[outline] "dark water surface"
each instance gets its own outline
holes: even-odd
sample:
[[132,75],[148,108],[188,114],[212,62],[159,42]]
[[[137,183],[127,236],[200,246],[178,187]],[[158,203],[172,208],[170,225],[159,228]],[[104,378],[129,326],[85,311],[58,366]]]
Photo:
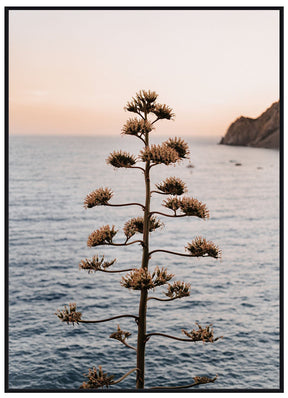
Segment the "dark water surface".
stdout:
[[[109,336],[119,325],[123,330],[132,332],[129,343],[135,345],[137,329],[133,319],[125,318],[105,323],[74,326],[61,323],[53,313],[70,302],[76,302],[85,319],[99,319],[126,313],[137,315],[139,293],[120,287],[121,274],[89,274],[77,268],[81,259],[104,254],[109,259],[117,257],[116,269],[138,266],[141,260],[141,248],[137,246],[87,248],[88,234],[105,224],[114,224],[119,231],[117,240],[122,242],[121,228],[128,219],[142,214],[136,207],[83,209],[83,201],[87,193],[101,186],[109,186],[114,192],[113,203],[143,201],[144,189],[143,178],[139,170],[115,170],[104,161],[112,150],[121,149],[137,153],[141,148],[134,137],[23,137],[11,136],[10,140],[9,273],[9,320],[9,387],[19,389],[75,389],[80,386],[89,367],[101,365],[106,372],[118,378],[135,366],[135,352]],[[192,330],[197,320],[203,326],[213,323],[215,336],[225,336],[214,344],[188,343],[153,336],[146,345],[146,387],[191,384],[193,375],[219,376],[215,384],[202,385],[201,389],[221,388],[274,389],[279,387],[279,152],[272,150],[219,146],[212,140],[186,139],[190,143],[192,168],[187,167],[187,162],[175,167],[160,166],[152,168],[152,184],[156,183],[168,176],[181,177],[187,184],[190,195],[206,203],[210,213],[210,220],[205,221],[193,218],[163,219],[166,227],[151,234],[151,250],[161,248],[184,252],[184,246],[199,234],[219,245],[223,252],[222,260],[178,257],[156,252],[151,261],[151,268],[164,266],[175,275],[174,279],[192,283],[190,297],[168,303],[151,300],[148,305],[147,332],[160,332],[182,337],[181,329]],[[135,378],[133,374],[113,388],[135,388]],[[162,194],[152,199],[152,209],[161,210]],[[159,288],[153,295],[164,296]]]

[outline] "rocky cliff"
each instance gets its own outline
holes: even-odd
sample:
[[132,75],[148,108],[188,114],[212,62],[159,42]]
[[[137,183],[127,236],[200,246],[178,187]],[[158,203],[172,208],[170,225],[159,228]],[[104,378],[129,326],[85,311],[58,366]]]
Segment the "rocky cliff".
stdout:
[[279,148],[280,130],[280,111],[279,101],[274,103],[262,114],[257,118],[241,117],[231,124],[226,133],[219,143],[220,144],[231,145],[246,146],[268,148],[272,148],[274,149]]

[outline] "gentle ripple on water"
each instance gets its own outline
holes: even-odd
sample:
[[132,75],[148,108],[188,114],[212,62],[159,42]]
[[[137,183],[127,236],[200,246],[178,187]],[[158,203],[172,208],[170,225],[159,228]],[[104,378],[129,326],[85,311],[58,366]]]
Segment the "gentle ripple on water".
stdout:
[[[142,201],[144,191],[143,182],[136,171],[114,170],[105,165],[105,158],[114,148],[137,152],[140,148],[133,138],[43,137],[11,137],[10,141],[9,202],[9,320],[9,387],[15,389],[77,389],[89,367],[101,364],[105,371],[119,377],[135,365],[135,353],[109,337],[119,323],[122,329],[132,331],[131,344],[135,344],[136,325],[133,320],[126,319],[93,325],[68,326],[59,322],[54,313],[65,304],[76,301],[85,319],[103,318],[127,312],[137,314],[139,294],[122,288],[119,283],[120,275],[90,274],[78,270],[79,260],[99,253],[111,258],[118,257],[118,268],[139,264],[140,247],[88,249],[86,243],[89,233],[103,224],[113,224],[120,229],[128,218],[142,214],[137,208],[98,208],[87,211],[83,207],[83,197],[98,186],[110,186],[115,193],[115,202]],[[218,244],[223,252],[223,259],[184,259],[163,253],[155,253],[150,265],[166,266],[174,274],[176,279],[190,282],[192,287],[190,297],[168,303],[149,301],[147,324],[148,331],[181,335],[181,329],[191,330],[197,321],[202,325],[213,323],[216,336],[224,335],[224,339],[212,344],[184,343],[156,336],[147,343],[146,372],[146,386],[189,384],[193,375],[219,375],[217,383],[196,387],[203,389],[279,389],[279,152],[272,150],[219,146],[213,140],[201,141],[188,138],[195,168],[159,166],[158,171],[152,170],[152,184],[171,175],[179,176],[187,183],[189,194],[206,203],[212,215],[207,223],[197,219],[165,219],[165,228],[151,235],[151,250],[160,247],[181,252],[187,242],[200,234]],[[132,375],[116,388],[134,388],[136,377]],[[162,198],[153,198],[152,207],[160,211]],[[242,167],[236,167],[231,160],[242,162]]]

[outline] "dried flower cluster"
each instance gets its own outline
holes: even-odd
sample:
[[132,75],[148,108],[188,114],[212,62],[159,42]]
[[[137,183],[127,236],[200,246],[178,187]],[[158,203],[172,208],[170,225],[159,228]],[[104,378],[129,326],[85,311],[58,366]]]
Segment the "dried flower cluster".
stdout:
[[141,136],[152,131],[153,127],[151,123],[142,119],[132,118],[130,118],[125,124],[122,129],[122,134],[138,136]]
[[170,298],[174,299],[179,298],[186,297],[190,295],[190,290],[191,284],[180,281],[177,281],[172,284],[168,284],[167,290],[168,291],[164,294]]
[[84,207],[87,208],[91,208],[100,205],[106,205],[113,195],[113,192],[108,188],[102,188],[102,187],[92,192],[87,195],[84,201]]
[[156,188],[162,192],[166,194],[177,195],[182,195],[185,191],[186,193],[187,189],[186,185],[180,178],[172,177],[168,177],[167,179],[160,183],[156,185]]
[[213,242],[209,241],[202,237],[196,237],[190,244],[189,242],[185,248],[187,252],[188,251],[190,255],[194,257],[198,257],[209,256],[215,258],[220,258],[221,256],[221,251],[220,251],[218,246],[216,246]]
[[180,201],[180,210],[185,214],[188,216],[195,216],[200,218],[205,219],[209,218],[209,211],[204,203],[201,202],[195,198],[183,197]]
[[[138,218],[133,218],[129,220],[124,224],[124,228],[123,229],[127,239],[129,239],[136,233],[143,233],[143,226],[144,218],[142,217],[136,217]],[[160,220],[155,217],[151,216],[149,222],[149,232],[151,232],[163,226],[163,224]]]
[[191,341],[197,341],[210,342],[212,343],[218,340],[224,336],[214,338],[214,333],[213,328],[209,328],[213,325],[209,325],[204,328],[203,328],[197,323],[196,322],[196,326],[198,326],[198,330],[193,329],[191,332],[187,332],[186,330],[182,329],[182,332],[189,338],[193,340]]
[[97,368],[93,367],[93,369],[89,369],[88,374],[84,374],[84,376],[88,378],[88,382],[83,382],[81,386],[79,387],[82,389],[94,389],[106,387],[108,388],[108,386],[114,384],[113,380],[114,376],[112,375],[108,376],[107,373],[104,373],[101,366],[99,366],[99,370],[97,372]]
[[87,246],[90,247],[94,247],[100,245],[111,244],[112,242],[113,237],[117,234],[117,230],[115,230],[115,226],[113,225],[111,229],[109,225],[106,225],[95,231],[91,233],[89,237],[88,236]]
[[81,319],[82,314],[80,313],[82,312],[77,312],[77,308],[76,303],[69,303],[69,308],[66,306],[63,307],[65,308],[61,311],[58,309],[56,313],[55,313],[61,321],[66,322],[68,323],[66,324],[72,323],[74,326],[74,323],[78,324],[78,323]]
[[167,208],[173,210],[176,216],[176,213],[179,208],[180,209],[182,213],[188,216],[195,216],[204,219],[208,219],[209,217],[209,211],[204,203],[201,202],[195,198],[184,197],[180,199],[174,197],[170,197],[163,201],[162,205]]
[[175,115],[170,107],[165,104],[161,105],[162,104],[156,104],[153,111],[152,111],[156,116],[159,119],[169,119],[167,120],[173,119],[173,118]]
[[142,268],[129,272],[126,276],[122,277],[121,285],[127,288],[134,290],[140,290],[147,289],[145,290],[153,289],[157,287],[165,284],[172,279],[174,275],[167,272],[167,269],[163,268],[156,267],[152,274],[147,270]]
[[129,168],[136,164],[136,159],[134,155],[129,154],[128,152],[123,151],[119,150],[121,151],[115,151],[111,153],[107,159],[107,163],[117,168]]
[[179,158],[182,159],[187,158],[189,154],[190,153],[188,144],[182,139],[180,138],[174,137],[176,138],[170,138],[165,142],[163,143],[165,144],[170,148],[175,150],[177,153]]
[[205,376],[204,377],[198,376],[193,377],[195,384],[203,384],[212,383],[210,382],[214,383],[218,376],[217,374],[214,378],[209,378]]
[[151,161],[155,164],[163,164],[168,165],[176,162],[180,159],[179,158],[177,151],[169,147],[164,143],[156,145],[154,144],[144,149],[140,152],[140,158],[143,162],[147,161]]
[[132,101],[128,102],[124,109],[131,112],[136,113],[143,117],[142,113],[152,113],[159,119],[166,119],[170,120],[175,116],[172,110],[169,106],[156,103],[155,102],[158,96],[154,91],[139,90],[141,91],[135,95],[132,99]]
[[132,98],[132,101],[128,102],[124,109],[131,112],[140,114],[140,112],[148,112],[146,113],[153,111],[155,108],[155,104],[154,104],[158,96],[155,91],[145,90],[140,90],[136,95],[136,96]]
[[118,324],[117,326],[117,331],[111,334],[110,337],[111,338],[115,339],[125,344],[126,343],[126,339],[130,336],[131,336],[131,334],[130,332],[121,330],[120,326]]
[[89,271],[88,272],[88,273],[92,273],[98,271],[104,271],[116,262],[116,258],[111,261],[104,261],[104,255],[100,260],[97,254],[96,256],[93,256],[92,260],[86,259],[81,261],[78,268]]

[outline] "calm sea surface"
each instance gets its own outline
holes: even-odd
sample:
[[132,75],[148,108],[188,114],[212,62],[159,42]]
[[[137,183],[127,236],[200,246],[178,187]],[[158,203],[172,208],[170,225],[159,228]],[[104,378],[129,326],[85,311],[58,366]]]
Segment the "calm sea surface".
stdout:
[[[136,206],[119,208],[101,207],[85,210],[82,204],[86,194],[101,186],[110,187],[114,193],[113,203],[143,202],[144,188],[142,173],[138,170],[115,170],[104,161],[111,151],[120,149],[137,154],[142,147],[134,137],[24,137],[11,136],[10,140],[9,267],[9,338],[9,387],[17,389],[77,389],[84,380],[89,367],[101,365],[106,372],[118,378],[135,366],[136,353],[119,342],[108,337],[119,326],[132,334],[128,341],[135,346],[137,331],[134,319],[124,318],[105,323],[74,326],[62,323],[53,313],[70,302],[76,302],[83,319],[94,320],[127,313],[137,315],[139,293],[120,287],[121,274],[89,273],[79,270],[78,265],[82,259],[104,254],[107,259],[118,258],[115,269],[140,266],[141,250],[140,246],[88,248],[86,242],[90,233],[105,224],[115,225],[119,231],[115,241],[121,242],[124,235],[120,230],[129,218],[142,215]],[[204,140],[188,138],[193,168],[187,168],[188,160],[177,166],[160,166],[152,168],[152,185],[169,176],[180,177],[187,183],[190,195],[204,202],[210,211],[210,219],[205,221],[191,217],[175,219],[161,217],[166,227],[150,234],[151,250],[159,248],[182,252],[187,243],[200,234],[220,246],[223,253],[222,261],[208,258],[193,259],[155,252],[149,267],[163,266],[176,275],[174,279],[191,283],[191,297],[166,303],[152,300],[148,304],[147,332],[160,332],[182,337],[181,329],[192,330],[197,322],[204,326],[213,323],[215,336],[225,336],[213,344],[189,343],[153,336],[146,345],[146,387],[191,384],[195,375],[213,377],[218,374],[215,384],[202,385],[196,388],[207,389],[258,389],[279,389],[279,152],[272,150],[222,146],[216,145],[217,138]],[[133,373],[114,388],[135,388],[135,378]],[[162,194],[152,198],[152,210],[161,210]],[[165,297],[159,287],[152,295]]]

